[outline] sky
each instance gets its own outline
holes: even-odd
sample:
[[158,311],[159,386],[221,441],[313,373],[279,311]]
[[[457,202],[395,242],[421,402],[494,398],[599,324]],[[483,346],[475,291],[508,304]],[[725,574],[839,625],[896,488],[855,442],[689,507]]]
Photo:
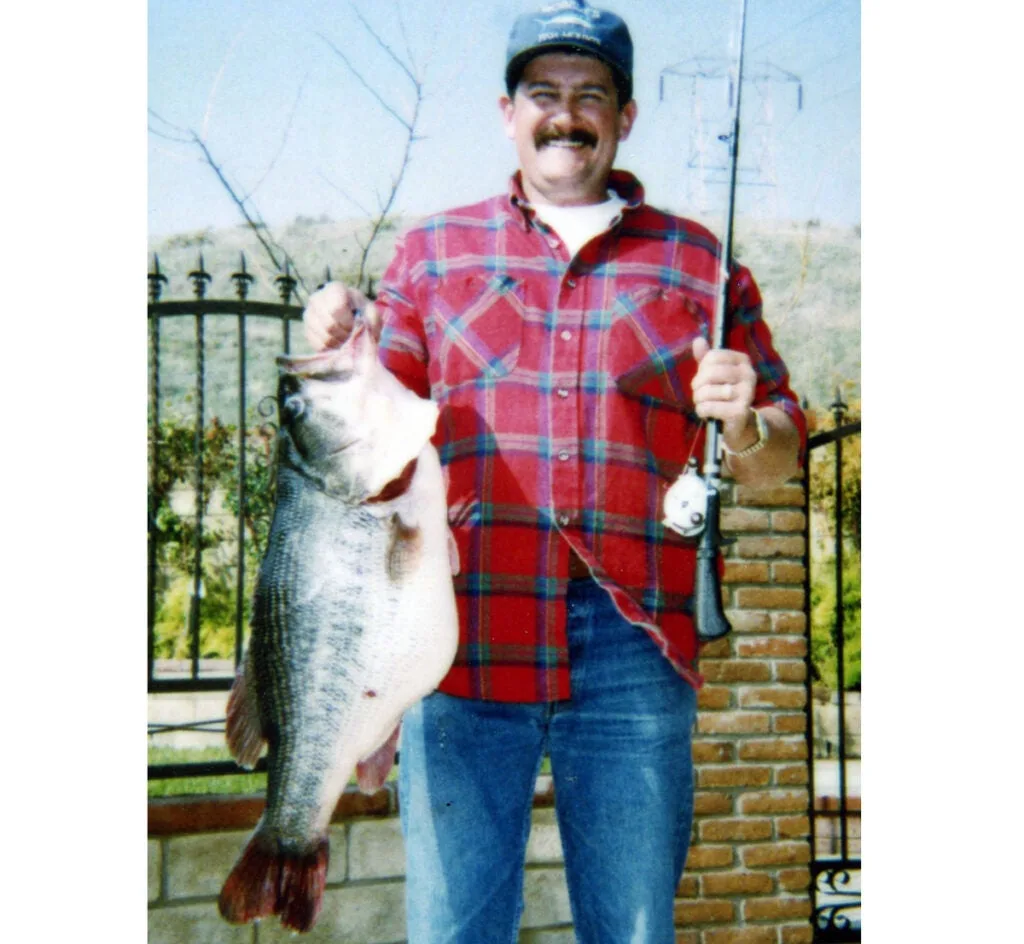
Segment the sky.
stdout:
[[[382,1],[378,4],[296,0],[150,0],[148,26],[148,229],[152,236],[239,224],[243,217],[194,142],[200,137],[236,192],[271,226],[301,216],[345,219],[375,209],[398,169],[408,132],[365,86],[369,85],[395,114],[409,120],[415,99],[413,84],[359,19],[359,8],[371,29],[419,76],[423,94],[409,167],[397,196],[396,211],[418,215],[483,198],[502,189],[515,164],[514,150],[500,126],[498,107],[508,32],[517,14],[535,9],[539,0]],[[748,0],[738,214],[852,224],[860,222],[860,0]],[[737,53],[740,0],[609,0],[602,5],[620,14],[630,26],[635,48],[635,94],[641,114],[632,136],[621,146],[617,163],[642,178],[650,202],[673,211],[715,215],[724,211],[725,188],[707,168],[727,158],[716,136],[728,130],[727,81],[698,75],[723,71]]]

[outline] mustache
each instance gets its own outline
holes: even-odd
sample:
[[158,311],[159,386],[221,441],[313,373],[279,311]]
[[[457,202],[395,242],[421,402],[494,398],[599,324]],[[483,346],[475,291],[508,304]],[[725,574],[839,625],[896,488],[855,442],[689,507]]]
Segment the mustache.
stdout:
[[597,146],[598,140],[596,135],[586,129],[574,129],[567,131],[555,129],[546,129],[538,132],[534,137],[535,145],[538,149],[554,142],[565,142],[593,147]]

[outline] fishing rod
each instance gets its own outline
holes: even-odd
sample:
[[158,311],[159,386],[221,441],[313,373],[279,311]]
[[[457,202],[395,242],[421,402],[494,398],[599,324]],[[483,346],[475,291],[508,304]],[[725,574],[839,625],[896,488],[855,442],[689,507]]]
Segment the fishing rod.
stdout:
[[[719,639],[729,633],[732,628],[724,613],[718,567],[718,553],[724,542],[720,529],[721,441],[721,420],[713,419],[707,422],[702,476],[696,474],[695,461],[691,459],[687,468],[665,496],[665,523],[686,536],[699,536],[693,597],[693,617],[698,639],[703,642]],[[722,137],[730,146],[730,172],[726,221],[720,257],[720,279],[709,347],[714,350],[723,348],[727,335],[729,265],[732,257],[734,216],[738,163],[741,97],[747,1],[743,0],[741,5],[735,105],[731,133]]]

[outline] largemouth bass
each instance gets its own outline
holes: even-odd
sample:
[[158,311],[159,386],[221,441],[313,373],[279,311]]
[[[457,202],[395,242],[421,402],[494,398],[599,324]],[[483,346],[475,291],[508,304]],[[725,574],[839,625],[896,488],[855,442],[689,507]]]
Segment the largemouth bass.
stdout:
[[234,924],[278,914],[285,928],[310,930],[319,914],[329,858],[327,827],[339,797],[355,769],[361,790],[378,790],[392,765],[402,712],[436,687],[453,660],[457,641],[457,620],[451,576],[457,567],[447,520],[444,480],[437,454],[430,442],[439,413],[435,404],[414,395],[379,363],[373,327],[361,319],[343,347],[308,357],[278,357],[280,427],[275,511],[255,595],[249,644],[229,698],[226,735],[231,752],[242,766],[253,768],[266,742],[268,772],[266,810],[224,885],[218,902],[221,915]]

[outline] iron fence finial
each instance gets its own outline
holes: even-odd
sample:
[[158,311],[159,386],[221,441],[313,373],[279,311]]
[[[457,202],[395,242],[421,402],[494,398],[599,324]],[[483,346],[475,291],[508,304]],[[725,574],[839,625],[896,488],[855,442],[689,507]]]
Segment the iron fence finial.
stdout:
[[237,296],[240,300],[244,301],[247,297],[250,285],[255,281],[255,277],[247,272],[244,251],[240,255],[240,270],[232,274],[231,279],[235,282]]
[[160,271],[158,255],[154,251],[153,256],[153,265],[151,270],[148,275],[150,301],[154,303],[158,302],[162,293],[162,285],[168,282],[167,277]]
[[212,276],[205,270],[203,256],[200,251],[198,259],[198,268],[189,273],[188,277],[192,282],[195,294],[197,299],[204,299],[207,285],[212,279]]

